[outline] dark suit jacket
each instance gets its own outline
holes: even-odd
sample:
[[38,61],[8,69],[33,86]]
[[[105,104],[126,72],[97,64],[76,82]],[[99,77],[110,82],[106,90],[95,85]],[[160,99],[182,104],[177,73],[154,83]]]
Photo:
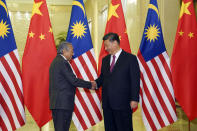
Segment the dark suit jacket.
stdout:
[[50,109],[62,109],[73,110],[74,108],[74,99],[75,95],[76,87],[82,87],[91,88],[91,83],[78,78],[75,76],[71,68],[69,63],[60,55],[57,55],[56,57],[51,64],[49,71],[49,89],[50,105]]
[[133,55],[126,52],[122,50],[121,54],[117,60],[112,72],[111,74],[110,69],[110,59],[111,55],[106,56],[102,61],[101,73],[99,77],[96,81],[98,87],[102,86],[102,100],[103,108],[105,107],[109,107],[113,109],[118,110],[130,109],[130,101],[139,101],[140,78],[140,72],[138,62],[136,56]]

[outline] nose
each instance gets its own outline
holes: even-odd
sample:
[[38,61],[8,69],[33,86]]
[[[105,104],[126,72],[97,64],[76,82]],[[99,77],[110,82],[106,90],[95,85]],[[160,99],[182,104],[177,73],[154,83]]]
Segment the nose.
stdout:
[[104,47],[106,51],[107,51],[107,47]]

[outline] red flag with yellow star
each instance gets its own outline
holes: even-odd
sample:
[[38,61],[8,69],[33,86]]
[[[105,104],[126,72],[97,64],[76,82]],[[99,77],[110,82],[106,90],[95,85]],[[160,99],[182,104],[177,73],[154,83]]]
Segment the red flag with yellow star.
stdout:
[[22,79],[24,92],[24,96],[25,104],[27,108],[39,127],[41,127],[45,124],[50,120],[52,119],[51,110],[50,112],[49,105],[49,67],[53,59],[56,55],[56,49],[53,35],[50,21],[46,2],[45,0],[34,0],[31,21],[28,34],[25,48],[22,61]]
[[[106,34],[110,32],[117,33],[119,35],[120,39],[120,47],[125,51],[131,53],[130,45],[129,42],[126,27],[123,11],[122,7],[121,0],[111,0],[111,2],[109,6],[108,14],[107,23],[105,31],[105,35]],[[107,55],[108,55],[108,52],[104,50],[104,45],[102,42],[102,45],[99,57],[98,71],[99,75],[101,71],[102,59],[103,58]]]
[[197,45],[197,24],[194,7],[193,2],[193,0],[183,0],[177,29],[173,51],[171,59],[171,64],[173,83],[175,94],[176,99],[186,114],[190,121],[197,117],[197,103],[196,105],[197,85],[196,79],[197,77]]

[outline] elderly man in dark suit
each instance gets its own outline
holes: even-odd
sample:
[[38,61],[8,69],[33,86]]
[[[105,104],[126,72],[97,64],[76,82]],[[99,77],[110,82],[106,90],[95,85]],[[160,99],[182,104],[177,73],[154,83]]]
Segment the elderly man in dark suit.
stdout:
[[76,87],[84,87],[89,89],[94,86],[91,82],[88,82],[78,78],[77,79],[73,72],[70,63],[69,65],[69,60],[71,60],[73,55],[73,48],[71,43],[66,42],[62,42],[59,46],[57,53],[57,55],[53,61],[52,62],[49,71],[49,82],[50,82],[49,86],[50,106],[51,111],[52,109],[52,114],[54,125],[55,131],[68,131],[69,129],[73,111],[74,109],[74,102]]
[[108,33],[103,37],[105,49],[110,54],[103,58],[102,62],[101,73],[99,77],[96,81],[98,87],[102,86],[102,102],[104,117],[105,131],[131,131],[133,130],[132,123],[132,109],[136,107],[137,107],[139,99],[140,79],[140,72],[138,62],[136,56],[126,52],[120,48],[120,43],[119,37],[117,34],[113,33]]

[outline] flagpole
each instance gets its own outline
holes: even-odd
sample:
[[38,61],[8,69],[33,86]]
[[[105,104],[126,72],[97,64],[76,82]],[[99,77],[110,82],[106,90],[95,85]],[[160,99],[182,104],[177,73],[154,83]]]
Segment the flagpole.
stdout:
[[188,120],[188,131],[190,131],[190,120]]

